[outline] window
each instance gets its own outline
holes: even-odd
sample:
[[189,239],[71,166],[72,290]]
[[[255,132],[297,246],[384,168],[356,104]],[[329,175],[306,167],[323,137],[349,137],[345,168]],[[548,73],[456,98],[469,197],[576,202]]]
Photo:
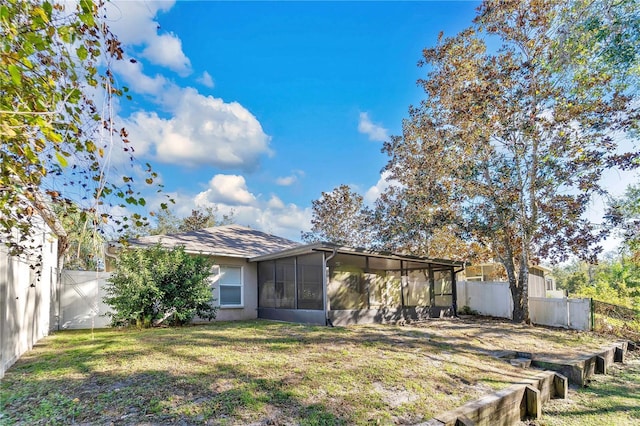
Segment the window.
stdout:
[[320,253],[297,257],[297,280],[298,284],[297,299],[297,309],[322,310],[324,302],[323,297],[323,255]]
[[214,282],[219,288],[219,299],[218,301],[221,307],[241,307],[243,303],[242,267],[226,266],[214,266]]

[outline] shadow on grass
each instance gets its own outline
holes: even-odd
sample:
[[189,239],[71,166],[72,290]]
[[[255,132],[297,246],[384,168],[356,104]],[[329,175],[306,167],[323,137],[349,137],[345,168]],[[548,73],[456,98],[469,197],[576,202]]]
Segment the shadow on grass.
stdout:
[[[131,374],[107,373],[93,373],[77,379],[57,379],[37,380],[21,374],[25,364],[17,368],[2,384],[0,396],[3,416],[0,420],[1,424],[67,424],[80,423],[103,424],[166,424],[170,423],[193,424],[232,424],[243,423],[278,424],[283,421],[304,425],[339,425],[351,423],[348,417],[340,417],[332,413],[322,404],[304,404],[282,381],[255,377],[231,365],[219,365],[219,374],[174,375],[169,372],[149,370]],[[221,378],[229,378],[217,386],[211,385]]]
[[[232,323],[216,323],[179,328],[143,330],[112,330],[96,331],[94,340],[87,339],[88,331],[59,333],[11,368],[0,386],[3,416],[0,422],[24,424],[42,423],[63,424],[88,422],[97,424],[124,423],[164,424],[169,423],[198,424],[279,423],[337,425],[354,423],[368,415],[349,413],[349,403],[329,394],[320,397],[307,387],[302,392],[297,385],[308,378],[304,360],[306,345],[314,346],[315,375],[320,375],[323,385],[340,379],[353,348],[364,348],[361,353],[376,357],[388,357],[405,354],[407,359],[429,360],[430,365],[442,365],[445,394],[458,391],[457,384],[467,390],[488,371],[501,376],[505,381],[482,380],[487,384],[499,386],[521,380],[524,373],[490,357],[486,348],[470,343],[463,338],[456,338],[451,341],[432,336],[429,327],[371,327],[329,328],[257,320]],[[383,381],[389,372],[383,363],[374,367],[356,363],[348,368],[365,368],[370,376],[366,380]],[[368,409],[385,410],[385,406],[376,401],[358,407],[363,411]],[[294,351],[300,351],[302,358],[294,363],[284,358]],[[453,327],[479,328],[483,325],[453,323]],[[358,389],[363,383],[347,383],[348,388]],[[363,376],[347,372],[351,381]],[[243,355],[243,361],[234,362],[234,354]],[[466,361],[479,359],[478,365],[469,366]],[[161,358],[162,366],[154,366],[155,358]],[[363,394],[352,398],[367,399],[372,395]],[[476,330],[476,336],[482,336],[482,330]],[[501,333],[494,327],[490,333]]]

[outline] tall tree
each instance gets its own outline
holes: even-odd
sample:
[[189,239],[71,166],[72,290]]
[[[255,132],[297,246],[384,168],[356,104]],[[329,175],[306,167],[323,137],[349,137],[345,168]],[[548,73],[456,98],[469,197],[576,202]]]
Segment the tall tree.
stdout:
[[[119,41],[108,29],[100,1],[82,0],[78,2],[14,0],[0,5],[0,165],[0,236],[14,254],[22,253],[32,237],[34,215],[40,216],[59,236],[59,250],[62,255],[69,246],[65,233],[59,226],[52,204],[66,205],[72,200],[82,205],[81,219],[91,221],[96,215],[101,223],[110,219],[110,208],[115,205],[143,206],[145,202],[133,185],[133,176],[112,175],[110,166],[119,153],[134,162],[126,130],[117,127],[113,113],[113,99],[125,93],[127,88],[117,88],[110,70],[112,62],[123,59],[123,51]],[[142,224],[144,217],[139,213],[134,213],[128,222],[115,217],[113,222],[126,227],[129,222]],[[156,176],[148,164],[140,180],[151,185]]]
[[363,197],[354,191],[347,185],[342,184],[330,192],[323,192],[320,198],[312,202],[313,217],[311,221],[312,227],[311,232],[302,232],[302,239],[307,242],[328,242],[355,247],[371,248],[373,244],[373,236],[370,224],[372,213],[364,204]]
[[564,4],[559,9],[556,30],[557,34],[554,39],[556,54],[552,59],[552,64],[572,73],[577,81],[595,74],[614,80],[620,85],[632,90],[637,90],[637,82],[640,75],[640,10],[637,0],[574,0]]
[[193,231],[215,226],[219,226],[231,224],[235,222],[233,210],[230,214],[223,214],[221,218],[218,215],[218,210],[217,206],[210,206],[203,209],[193,209],[190,215],[182,219],[182,222],[179,226],[179,231],[184,232]]
[[219,210],[217,206],[210,206],[203,208],[192,209],[190,216],[181,217],[168,207],[155,214],[155,223],[146,223],[140,227],[132,227],[126,231],[124,239],[131,237],[137,237],[143,235],[163,235],[176,233],[193,231],[210,227],[227,225],[235,223],[235,213],[233,210],[228,213],[219,214]]
[[[639,166],[637,147],[623,153],[616,141],[622,139],[633,142],[639,116],[637,104],[624,85],[598,73],[577,73],[570,69],[556,66],[558,28],[563,2],[551,0],[509,1],[488,0],[482,3],[473,26],[450,38],[440,37],[436,47],[424,50],[421,65],[429,67],[427,77],[419,81],[427,95],[421,104],[409,110],[410,117],[403,124],[403,136],[392,138],[383,148],[391,158],[386,168],[402,187],[396,197],[417,212],[428,211],[417,218],[424,228],[447,225],[468,239],[485,244],[505,267],[514,302],[513,321],[528,319],[528,267],[540,259],[565,260],[570,254],[593,260],[599,251],[597,243],[602,234],[583,215],[593,195],[607,193],[599,183],[603,170],[615,167],[630,168]],[[486,46],[501,44],[494,52]]]
[[610,202],[610,206],[608,214],[612,224],[619,230],[623,241],[623,250],[628,252],[634,262],[640,266],[640,184],[627,186],[625,193],[622,197],[615,198]]

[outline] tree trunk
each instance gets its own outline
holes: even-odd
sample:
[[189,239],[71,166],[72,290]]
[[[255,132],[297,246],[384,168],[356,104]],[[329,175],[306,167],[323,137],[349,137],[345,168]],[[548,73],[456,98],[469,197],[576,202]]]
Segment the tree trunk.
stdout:
[[521,323],[529,320],[528,299],[528,267],[526,259],[520,259],[518,273],[516,273],[514,261],[504,263],[508,278],[509,285],[513,301],[513,307],[512,318],[513,322]]

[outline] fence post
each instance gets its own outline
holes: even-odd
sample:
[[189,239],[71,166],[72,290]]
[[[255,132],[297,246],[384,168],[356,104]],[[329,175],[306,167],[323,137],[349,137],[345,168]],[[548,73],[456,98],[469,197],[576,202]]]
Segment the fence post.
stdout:
[[591,322],[591,331],[594,331],[595,329],[595,313],[594,302],[593,298],[590,298],[590,304]]

